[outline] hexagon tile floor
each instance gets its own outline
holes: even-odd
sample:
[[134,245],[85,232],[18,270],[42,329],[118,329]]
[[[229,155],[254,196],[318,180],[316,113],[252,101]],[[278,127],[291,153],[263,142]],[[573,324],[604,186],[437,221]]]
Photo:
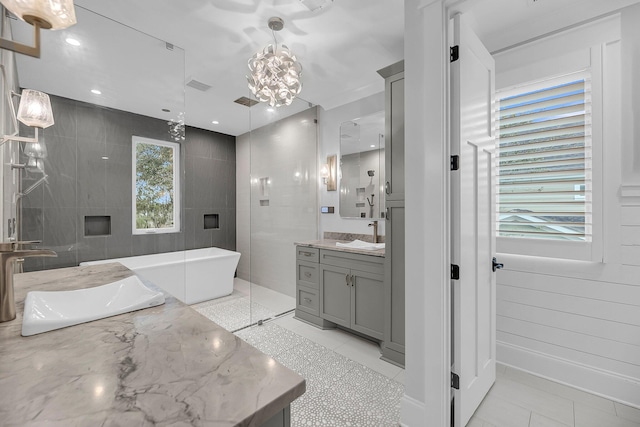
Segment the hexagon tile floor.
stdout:
[[404,392],[404,386],[400,383],[276,324],[266,323],[261,326],[256,326],[236,332],[239,337],[305,378],[307,382],[307,392],[291,404],[291,423],[292,427],[321,426],[360,427],[369,426],[382,427],[399,425],[400,413],[400,401]]

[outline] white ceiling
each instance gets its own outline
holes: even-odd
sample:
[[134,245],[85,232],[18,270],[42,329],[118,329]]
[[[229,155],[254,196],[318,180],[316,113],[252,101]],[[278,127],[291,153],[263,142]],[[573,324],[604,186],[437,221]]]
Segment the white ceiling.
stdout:
[[[289,107],[281,107],[275,116],[282,117],[307,108],[309,103],[330,109],[381,91],[385,88],[377,70],[403,59],[404,32],[404,0],[328,0],[325,8],[312,12],[299,0],[75,0],[79,24],[62,31],[42,31],[42,57],[38,59],[17,55],[20,86],[42,90],[48,93],[164,119],[176,118],[179,111],[185,111],[186,124],[237,136],[270,120],[264,105],[249,108],[233,103],[236,98],[250,95],[246,82],[247,58],[273,40],[267,25],[268,17],[277,16],[284,18],[285,28],[276,34],[278,42],[289,46],[303,65],[302,100]],[[471,23],[491,52],[612,12],[639,0],[453,0],[458,10],[469,15]],[[32,29],[20,21],[13,21],[15,39],[31,43]],[[205,93],[183,85],[192,78],[210,86]],[[63,41],[71,35],[83,44],[74,48]],[[104,92],[100,97],[89,93],[93,87]],[[173,50],[167,50],[166,42],[173,44]]]

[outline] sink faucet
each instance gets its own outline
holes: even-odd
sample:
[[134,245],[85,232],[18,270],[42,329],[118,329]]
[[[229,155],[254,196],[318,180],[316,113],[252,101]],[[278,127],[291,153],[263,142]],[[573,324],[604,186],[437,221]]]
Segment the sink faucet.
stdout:
[[16,310],[14,292],[13,276],[14,272],[14,261],[19,258],[32,257],[38,256],[53,257],[57,256],[56,252],[46,249],[23,249],[22,246],[32,243],[40,243],[38,242],[21,242],[16,241],[0,243],[0,322],[4,322],[12,320],[16,318]]
[[379,221],[375,220],[373,222],[368,224],[369,227],[373,227],[373,243],[378,243],[378,222]]

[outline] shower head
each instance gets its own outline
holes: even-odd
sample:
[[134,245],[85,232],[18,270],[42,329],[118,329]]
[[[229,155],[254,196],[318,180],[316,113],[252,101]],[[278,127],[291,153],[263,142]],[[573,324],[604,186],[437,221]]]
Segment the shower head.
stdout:
[[368,170],[367,172],[368,176],[373,177],[375,173],[375,171],[373,170]]

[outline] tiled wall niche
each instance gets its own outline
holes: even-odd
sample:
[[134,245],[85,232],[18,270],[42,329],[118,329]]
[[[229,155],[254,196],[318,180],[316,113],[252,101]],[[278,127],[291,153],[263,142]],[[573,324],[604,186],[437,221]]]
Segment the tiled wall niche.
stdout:
[[[190,127],[186,128],[186,138],[181,144],[182,227],[180,233],[145,235],[132,235],[131,164],[133,135],[171,142],[166,121],[102,107],[59,97],[51,96],[56,125],[43,130],[48,153],[44,163],[48,183],[39,187],[23,198],[22,221],[22,240],[42,240],[42,246],[56,250],[58,258],[28,258],[25,262],[25,271],[74,266],[83,261],[122,257],[213,246],[235,250],[236,244],[235,196],[236,192],[235,137]],[[106,236],[84,236],[84,216],[111,216],[111,234]],[[219,228],[204,229],[203,216],[213,212],[219,214]],[[36,173],[24,173],[23,188],[27,187],[41,176]],[[21,134],[28,134],[29,129],[23,129]]]

